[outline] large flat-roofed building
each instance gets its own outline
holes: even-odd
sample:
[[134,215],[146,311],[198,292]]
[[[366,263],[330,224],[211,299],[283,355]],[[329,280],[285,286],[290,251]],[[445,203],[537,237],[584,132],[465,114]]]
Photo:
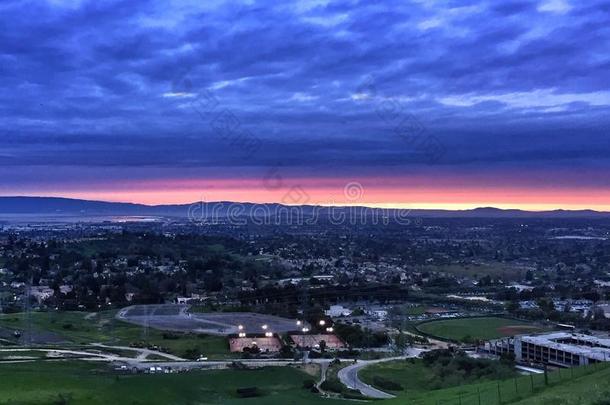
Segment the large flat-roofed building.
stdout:
[[488,342],[484,345],[484,350],[494,354],[514,353],[516,361],[522,363],[534,363],[568,367],[591,364],[598,362],[610,361],[610,339],[575,333],[565,332],[557,332],[548,334],[532,335],[522,335]]

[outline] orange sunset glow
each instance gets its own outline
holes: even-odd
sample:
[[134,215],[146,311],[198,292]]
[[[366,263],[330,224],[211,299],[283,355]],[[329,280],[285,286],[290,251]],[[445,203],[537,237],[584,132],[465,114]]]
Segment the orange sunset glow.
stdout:
[[48,195],[82,199],[140,203],[151,205],[191,203],[197,201],[227,201],[261,203],[279,202],[288,205],[310,204],[315,205],[358,205],[384,208],[459,209],[468,209],[486,206],[493,206],[499,208],[515,208],[536,211],[559,209],[593,209],[603,211],[610,211],[610,190],[595,190],[591,188],[580,188],[576,189],[562,188],[489,187],[479,187],[475,185],[459,187],[438,187],[422,185],[406,187],[384,187],[372,179],[355,182],[361,188],[355,196],[347,196],[344,188],[349,180],[338,180],[294,179],[280,184],[264,184],[260,181],[220,181],[184,181],[148,182],[124,184],[117,187],[107,186],[96,191],[84,190],[72,190],[60,193],[47,193]]

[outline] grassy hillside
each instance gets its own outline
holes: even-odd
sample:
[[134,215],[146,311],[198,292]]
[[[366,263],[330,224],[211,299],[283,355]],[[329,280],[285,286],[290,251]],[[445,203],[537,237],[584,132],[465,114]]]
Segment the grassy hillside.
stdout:
[[[98,313],[70,312],[32,312],[29,316],[33,336],[41,333],[44,337],[50,332],[53,336],[50,343],[59,340],[78,345],[93,343],[103,343],[119,345],[129,345],[133,343],[144,343],[148,345],[154,345],[165,348],[170,353],[184,357],[189,352],[196,352],[211,358],[224,358],[229,356],[228,343],[224,337],[179,333],[165,334],[161,331],[149,328],[148,330],[140,326],[127,323],[114,318],[116,311],[104,311]],[[16,314],[0,314],[0,326],[10,331],[14,330],[29,331],[26,315],[22,313]]]
[[610,405],[610,366],[593,374],[562,383],[552,387],[531,397],[515,403],[517,405]]
[[474,383],[462,383],[453,376],[445,376],[454,382],[452,387],[439,389],[429,389],[435,377],[433,370],[425,368],[419,360],[413,363],[407,361],[397,361],[374,365],[361,370],[360,377],[366,382],[375,386],[375,376],[401,384],[403,389],[391,391],[397,398],[382,402],[390,404],[433,405],[476,405],[480,404],[493,405],[507,404],[534,405],[544,404],[577,405],[595,404],[600,399],[607,395],[610,399],[608,382],[610,377],[610,365],[602,365],[560,370],[548,374],[548,385],[545,385],[544,375],[521,376],[500,380],[484,380]]
[[[73,361],[60,362],[0,363],[0,404],[13,404],[34,405],[67,403],[76,405],[121,404],[228,404],[248,403],[253,405],[264,404],[346,404],[346,400],[336,400],[323,398],[302,388],[304,380],[313,379],[310,375],[290,367],[272,367],[254,370],[227,370],[195,371],[181,374],[131,375],[116,375],[109,371],[105,365]],[[364,374],[379,372],[389,378],[408,378],[404,390],[396,391],[397,399],[375,401],[380,404],[441,405],[479,405],[479,396],[483,405],[498,405],[498,387],[503,404],[534,405],[607,405],[602,399],[610,398],[610,365],[567,370],[549,375],[549,385],[545,387],[543,375],[524,376],[499,382],[490,381],[435,390],[425,389],[426,379],[419,368],[404,371],[399,376],[395,366],[384,364],[371,367]],[[236,389],[258,386],[261,397],[245,399],[239,397]]]
[[[31,405],[59,403],[96,405],[109,404],[140,404],[144,405],[187,404],[203,403],[208,404],[234,404],[246,402],[250,404],[332,404],[337,402],[326,400],[302,388],[303,381],[312,377],[294,368],[267,368],[255,370],[221,370],[178,374],[138,375],[123,375],[119,376],[109,373],[103,366],[80,362],[40,363],[0,364],[0,404],[24,404]],[[236,388],[258,387],[263,396],[244,400],[237,395]]]

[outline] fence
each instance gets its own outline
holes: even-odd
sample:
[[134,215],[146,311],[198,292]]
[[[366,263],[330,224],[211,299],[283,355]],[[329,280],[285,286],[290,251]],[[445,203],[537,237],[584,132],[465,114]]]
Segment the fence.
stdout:
[[530,397],[535,393],[543,391],[545,388],[575,379],[601,370],[610,367],[610,363],[597,363],[592,365],[565,369],[560,369],[542,374],[531,374],[497,382],[491,382],[444,389],[427,393],[428,398],[407,400],[406,404],[419,405],[498,405],[507,404]]

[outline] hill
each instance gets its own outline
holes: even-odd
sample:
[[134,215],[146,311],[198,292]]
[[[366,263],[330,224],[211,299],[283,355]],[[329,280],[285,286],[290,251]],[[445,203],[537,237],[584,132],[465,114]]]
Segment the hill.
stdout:
[[[226,216],[233,209],[232,215],[238,214],[247,215],[277,215],[297,207],[271,203],[262,204],[226,202],[228,201],[167,205],[150,205],[130,203],[97,201],[54,197],[38,197],[9,196],[0,198],[0,215],[73,215],[77,216],[100,215],[149,215],[179,217],[186,217],[190,214],[213,213],[217,216]],[[308,205],[297,206],[303,216],[311,215],[315,210],[318,214],[325,215],[332,210],[350,210],[358,215],[364,210],[369,214],[382,211],[386,214],[394,212],[403,213],[408,212],[409,216],[427,218],[583,218],[610,218],[610,212],[602,212],[590,210],[572,210],[528,211],[513,209],[506,210],[492,207],[485,207],[468,210],[443,210],[415,209],[407,210],[370,208],[361,206],[339,207],[332,208]]]

